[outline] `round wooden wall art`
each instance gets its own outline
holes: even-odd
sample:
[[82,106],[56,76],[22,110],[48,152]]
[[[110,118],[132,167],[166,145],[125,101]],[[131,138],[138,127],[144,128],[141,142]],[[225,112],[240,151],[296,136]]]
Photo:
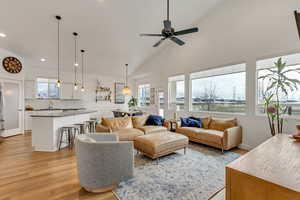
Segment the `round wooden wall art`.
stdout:
[[17,58],[13,57],[7,57],[5,58],[4,58],[2,63],[5,70],[10,73],[17,73],[21,72],[22,68],[22,64]]

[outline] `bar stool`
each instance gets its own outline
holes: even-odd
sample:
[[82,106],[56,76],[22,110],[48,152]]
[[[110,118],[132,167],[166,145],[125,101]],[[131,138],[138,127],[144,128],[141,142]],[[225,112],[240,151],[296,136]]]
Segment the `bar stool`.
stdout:
[[[60,151],[61,147],[62,142],[63,143],[67,143],[69,148],[71,148],[72,149],[74,145],[74,140],[76,135],[76,131],[79,135],[80,131],[80,130],[78,126],[64,126],[66,127],[61,127],[60,130],[60,136],[59,147],[58,147]],[[63,136],[66,135],[67,141],[68,142],[64,142],[63,140]]]
[[79,134],[85,134],[86,133],[87,125],[86,123],[76,123],[78,124],[74,124],[74,125],[79,127],[80,131],[79,130]]
[[94,120],[89,120],[85,122],[89,125],[88,126],[89,133],[92,133],[96,132],[96,121]]

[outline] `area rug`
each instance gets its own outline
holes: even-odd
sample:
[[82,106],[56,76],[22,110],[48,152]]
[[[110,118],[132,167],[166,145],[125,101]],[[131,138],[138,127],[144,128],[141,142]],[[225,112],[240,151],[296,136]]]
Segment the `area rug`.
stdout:
[[182,150],[168,156],[160,158],[158,162],[152,160],[140,154],[135,156],[135,161],[134,178],[128,181],[121,183],[119,187],[114,192],[120,200],[206,200],[216,192],[224,187],[225,183],[225,166],[240,156],[239,154],[231,152],[225,152],[224,154],[219,150],[202,145],[191,143],[187,151],[186,155],[184,155]]

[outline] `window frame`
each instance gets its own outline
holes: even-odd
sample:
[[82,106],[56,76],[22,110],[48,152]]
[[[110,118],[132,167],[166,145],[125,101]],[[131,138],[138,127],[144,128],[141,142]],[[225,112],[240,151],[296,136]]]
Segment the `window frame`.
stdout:
[[[53,78],[37,77],[35,81],[36,85],[35,83],[35,95],[36,99],[47,99],[51,100],[60,99],[61,95],[61,88],[57,88],[58,90],[58,97],[50,97],[49,93],[50,85],[49,83],[56,83],[57,81],[57,79]],[[48,90],[47,93],[47,97],[39,97],[38,92],[38,84],[40,83],[47,83]],[[44,81],[39,81],[39,79],[43,79],[48,81],[42,82]]]
[[[225,115],[233,115],[246,116],[248,111],[248,102],[247,97],[248,99],[247,92],[247,67],[247,62],[240,62],[242,63],[226,65],[213,68],[206,69],[199,71],[190,73],[189,76],[189,102],[188,100],[189,106],[189,112],[198,113],[214,114]],[[192,89],[193,91],[192,81],[194,80],[220,76],[233,74],[237,74],[239,73],[245,73],[245,111],[243,112],[229,112],[213,111],[197,110],[193,110],[193,94]],[[192,78],[193,74],[204,72],[207,72],[211,70],[218,70],[223,68],[227,68],[237,66],[239,65],[244,67],[244,70],[239,72],[224,73],[220,73],[217,75],[213,75],[207,76],[200,78]]]
[[[266,115],[266,114],[259,111],[263,104],[259,102],[259,92],[258,94],[259,88],[259,84],[258,75],[259,71],[270,68],[274,68],[274,66],[270,67],[261,67],[259,63],[260,62],[269,62],[273,64],[277,59],[282,58],[284,62],[287,61],[287,65],[288,67],[299,66],[300,68],[300,53],[293,53],[285,55],[257,59],[256,61],[255,76],[255,115],[261,117]],[[285,114],[284,117],[286,119],[291,119],[300,120],[300,114],[298,115],[293,115]],[[294,104],[288,104],[291,105],[296,105]],[[300,90],[299,88],[299,92],[300,94]],[[300,102],[299,100],[299,104],[300,106]]]
[[[173,82],[175,82],[176,86],[177,89],[177,82],[183,82],[184,88],[183,86],[184,92],[184,96],[183,109],[179,109],[178,111],[177,107],[177,103],[175,104],[176,106],[176,112],[179,111],[179,112],[182,111],[186,110],[185,100],[187,95],[185,86],[186,82],[186,75],[184,74],[180,74],[176,75],[170,76],[168,78],[168,91],[167,98],[168,96],[167,106],[168,110],[174,110],[171,105],[172,104],[171,101],[171,92],[172,94],[171,89],[172,91],[170,83]],[[172,79],[179,79],[177,80],[170,80]],[[177,97],[177,94],[176,95]]]
[[[143,84],[139,84],[137,88],[138,92],[137,90],[138,102],[138,107],[145,107],[149,106],[150,105],[150,101],[151,95],[150,93],[151,85],[147,83]],[[147,101],[146,103],[142,105],[140,101],[141,97],[140,99],[140,89],[143,88],[149,88],[149,105],[147,105]]]

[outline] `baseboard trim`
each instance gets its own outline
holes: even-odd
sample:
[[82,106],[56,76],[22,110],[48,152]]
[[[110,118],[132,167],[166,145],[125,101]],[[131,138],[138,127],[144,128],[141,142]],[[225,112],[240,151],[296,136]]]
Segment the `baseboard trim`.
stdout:
[[242,144],[237,147],[244,150],[248,150],[249,151],[253,149],[254,147],[251,146],[246,144]]

